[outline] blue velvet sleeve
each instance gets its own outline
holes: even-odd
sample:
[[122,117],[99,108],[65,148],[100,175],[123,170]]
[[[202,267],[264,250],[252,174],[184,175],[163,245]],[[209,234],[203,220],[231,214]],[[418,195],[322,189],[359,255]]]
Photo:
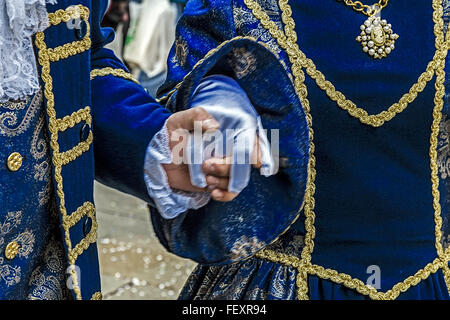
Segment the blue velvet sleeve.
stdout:
[[170,112],[159,104],[138,84],[130,80],[127,68],[110,50],[103,47],[114,39],[114,31],[110,28],[101,28],[100,23],[108,5],[108,0],[94,0],[92,4],[92,42],[91,67],[93,71],[105,70],[109,71],[114,70],[119,72],[94,77],[91,84],[92,92],[92,106],[94,121],[94,132],[95,172],[97,180],[107,185],[140,198],[151,203],[144,180],[144,161],[146,149],[153,136],[161,129],[166,120],[170,116]]
[[273,146],[279,142],[279,149],[274,158],[282,157],[290,160],[275,176],[263,177],[257,169],[252,169],[249,184],[236,199],[228,203],[210,201],[205,207],[183,213],[173,219],[164,219],[155,208],[151,208],[153,226],[160,241],[171,253],[188,258],[203,264],[222,265],[248,258],[272,242],[284,232],[299,216],[305,193],[309,155],[309,131],[304,111],[301,105],[288,72],[275,53],[270,50],[267,45],[259,43],[253,38],[239,34],[235,27],[232,1],[217,1],[191,0],[187,4],[184,14],[180,19],[177,26],[176,40],[168,60],[169,68],[168,78],[157,94],[172,112],[186,109],[191,107],[195,90],[204,78],[211,75],[223,75],[234,79],[245,92],[261,119],[263,127],[268,130],[269,143]]

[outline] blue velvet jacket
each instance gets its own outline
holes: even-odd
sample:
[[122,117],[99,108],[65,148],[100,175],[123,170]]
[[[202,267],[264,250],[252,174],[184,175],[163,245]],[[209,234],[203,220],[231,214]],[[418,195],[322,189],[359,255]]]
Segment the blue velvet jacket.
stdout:
[[[193,0],[188,2],[177,28],[176,42],[170,55],[168,79],[157,95],[174,111],[189,107],[194,88],[204,75],[219,73],[235,78],[244,89],[260,114],[265,128],[279,129],[280,171],[275,177],[263,178],[254,169],[249,186],[231,203],[210,202],[206,207],[186,213],[172,220],[163,220],[154,209],[152,216],[157,234],[165,247],[173,253],[193,259],[201,264],[191,277],[181,297],[187,299],[396,299],[447,299],[450,285],[449,257],[449,162],[448,37],[449,1],[435,0],[413,2],[405,0],[391,1],[382,12],[400,36],[394,51],[387,59],[374,60],[366,55],[355,39],[365,18],[338,1],[328,1],[326,7],[319,1],[299,0],[283,1],[269,0]],[[379,283],[370,283],[370,273],[377,267],[382,271]],[[411,90],[412,94],[401,99],[401,103],[387,108]],[[405,6],[410,19],[405,19]]]
[[[47,129],[49,134],[53,185],[63,238],[65,253],[70,272],[69,280],[75,299],[100,298],[100,280],[96,241],[97,229],[93,199],[93,182],[95,177],[101,182],[149,201],[143,177],[143,167],[145,151],[152,137],[162,126],[169,115],[168,111],[155,102],[133,79],[123,64],[104,45],[112,41],[114,36],[113,30],[101,28],[100,23],[108,4],[108,0],[59,0],[56,5],[48,5],[50,27],[35,36],[35,46],[44,99]],[[9,147],[1,150],[6,154]],[[20,181],[20,177],[16,175],[16,181]],[[25,160],[30,155],[24,154]]]

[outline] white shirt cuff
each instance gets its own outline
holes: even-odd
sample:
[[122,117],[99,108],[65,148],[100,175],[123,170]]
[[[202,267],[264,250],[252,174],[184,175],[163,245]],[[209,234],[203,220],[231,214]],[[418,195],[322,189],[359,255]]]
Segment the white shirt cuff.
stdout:
[[162,164],[168,164],[172,163],[171,152],[169,145],[170,137],[165,123],[161,130],[153,137],[147,148],[144,167],[144,178],[149,195],[153,200],[162,217],[166,219],[173,219],[190,209],[198,209],[206,205],[211,197],[209,192],[187,192],[179,190],[173,190],[169,185],[167,176]]

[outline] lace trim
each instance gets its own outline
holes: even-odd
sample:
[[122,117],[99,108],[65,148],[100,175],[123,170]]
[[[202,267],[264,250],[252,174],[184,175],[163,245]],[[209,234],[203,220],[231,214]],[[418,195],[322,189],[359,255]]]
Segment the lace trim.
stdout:
[[171,152],[169,145],[169,135],[165,123],[163,127],[153,138],[148,147],[145,161],[144,172],[144,177],[149,195],[154,201],[162,217],[166,219],[171,219],[175,218],[182,213],[190,209],[199,209],[208,203],[210,199],[210,194],[206,192],[188,192],[177,190],[172,190],[169,185],[165,171],[161,165],[172,163]]
[[11,100],[22,100],[36,93],[39,89],[39,82],[35,56],[32,41],[32,35],[38,32],[45,30],[49,25],[48,16],[46,8],[46,4],[56,4],[56,0],[0,0],[0,104]]

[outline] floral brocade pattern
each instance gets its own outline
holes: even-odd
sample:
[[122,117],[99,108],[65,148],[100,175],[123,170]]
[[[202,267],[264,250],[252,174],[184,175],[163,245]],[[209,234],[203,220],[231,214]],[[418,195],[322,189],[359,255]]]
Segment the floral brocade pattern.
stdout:
[[[255,39],[264,43],[276,54],[280,54],[281,49],[274,38],[270,34],[261,24],[247,7],[243,7],[235,5],[233,9],[233,15],[235,27],[238,34],[255,38]],[[264,11],[275,21],[280,29],[283,27],[280,19],[280,11],[276,0],[265,0],[259,2]]]
[[[437,161],[440,181],[440,188],[443,196],[442,199],[442,218],[443,222],[442,229],[443,233],[442,242],[444,249],[448,249],[450,246],[450,177],[450,118],[448,115],[450,108],[450,94],[446,92],[445,101],[445,106],[446,112],[443,113],[443,117],[440,124],[440,130],[438,138],[438,144],[437,148],[438,154]],[[446,82],[446,87],[448,87],[448,78]]]
[[8,245],[15,242],[18,246],[17,254],[8,259],[2,255],[0,259],[0,299],[38,299],[42,300],[69,299],[71,295],[66,286],[66,275],[65,270],[66,260],[62,243],[56,206],[52,192],[51,172],[49,142],[45,120],[45,111],[43,107],[43,93],[40,89],[36,94],[21,101],[11,101],[0,104],[0,142],[7,154],[13,151],[20,152],[24,158],[23,163],[19,170],[13,174],[0,174],[0,185],[14,185],[19,181],[23,182],[12,195],[7,188],[0,190],[0,200],[2,204],[0,211],[0,251],[4,252]]
[[180,295],[180,299],[185,300],[271,300],[275,299],[288,300],[295,299],[295,285],[297,274],[296,269],[288,266],[280,266],[274,263],[265,261],[256,258],[252,258],[245,261],[222,267],[212,267],[198,266],[188,280],[183,290]]
[[62,300],[71,298],[71,293],[64,284],[67,280],[65,273],[66,264],[64,250],[61,244],[61,239],[52,238],[43,255],[41,263],[33,272],[29,280],[30,292],[27,298],[30,300]]

